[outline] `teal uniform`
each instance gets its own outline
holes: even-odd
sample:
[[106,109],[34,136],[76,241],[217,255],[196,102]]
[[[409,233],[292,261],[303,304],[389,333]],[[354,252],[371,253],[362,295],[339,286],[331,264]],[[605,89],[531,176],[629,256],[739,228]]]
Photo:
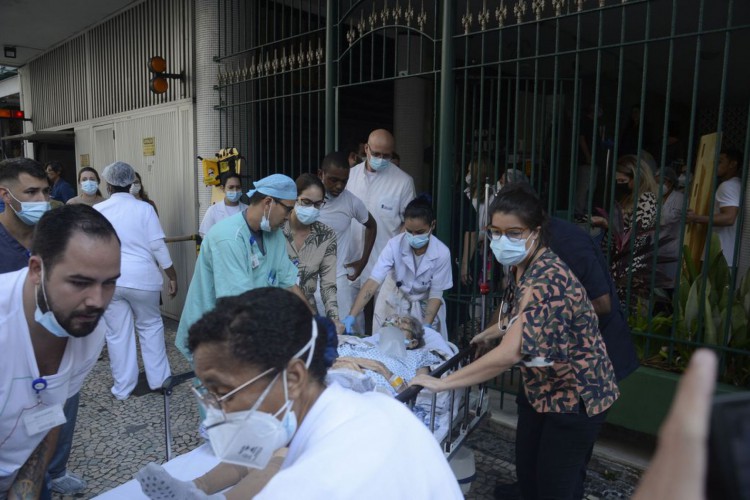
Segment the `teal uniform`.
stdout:
[[286,248],[286,239],[281,229],[270,232],[263,232],[264,256],[251,233],[245,219],[245,210],[215,224],[207,234],[202,244],[179,324],[175,344],[188,360],[193,360],[187,347],[188,329],[207,312],[213,309],[218,298],[226,296],[234,296],[256,288],[271,286],[283,288],[290,288],[297,283],[298,268],[289,259]]

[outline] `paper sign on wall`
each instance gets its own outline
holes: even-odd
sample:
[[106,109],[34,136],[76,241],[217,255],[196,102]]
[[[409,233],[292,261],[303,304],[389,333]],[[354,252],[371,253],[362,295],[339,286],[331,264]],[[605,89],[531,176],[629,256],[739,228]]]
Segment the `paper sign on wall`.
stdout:
[[80,157],[80,166],[83,167],[90,167],[90,155],[88,154],[81,154]]
[[149,137],[147,138],[143,138],[143,156],[155,156],[155,137]]

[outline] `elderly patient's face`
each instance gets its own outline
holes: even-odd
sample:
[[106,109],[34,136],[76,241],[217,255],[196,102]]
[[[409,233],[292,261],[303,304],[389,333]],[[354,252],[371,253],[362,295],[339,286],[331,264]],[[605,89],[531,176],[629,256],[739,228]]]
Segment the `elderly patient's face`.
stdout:
[[397,327],[403,332],[406,343],[405,343],[407,351],[418,348],[419,340],[416,334],[415,334],[409,321],[404,318],[399,318],[393,320],[392,324]]
[[[211,342],[200,344],[193,353],[196,374],[208,392],[212,393],[215,397],[220,398],[265,371],[238,361],[232,356],[226,343]],[[249,410],[256,402],[274,378],[277,373],[272,371],[269,375],[262,377],[223,401],[222,408],[227,413]],[[283,388],[279,378],[258,409],[263,412],[274,413],[284,404]]]

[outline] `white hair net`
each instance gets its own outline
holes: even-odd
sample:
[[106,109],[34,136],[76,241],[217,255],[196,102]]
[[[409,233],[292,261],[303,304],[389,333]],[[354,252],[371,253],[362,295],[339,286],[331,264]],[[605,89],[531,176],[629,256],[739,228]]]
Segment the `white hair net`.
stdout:
[[119,161],[106,166],[101,175],[104,180],[109,184],[114,186],[125,187],[131,185],[136,179],[135,172],[132,166],[124,162]]

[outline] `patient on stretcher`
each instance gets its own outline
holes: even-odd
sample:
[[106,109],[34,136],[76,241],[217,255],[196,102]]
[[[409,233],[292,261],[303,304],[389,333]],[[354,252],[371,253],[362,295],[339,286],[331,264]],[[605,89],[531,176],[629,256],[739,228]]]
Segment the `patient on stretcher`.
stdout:
[[450,356],[452,350],[439,334],[431,329],[426,330],[416,318],[406,315],[388,317],[380,331],[371,337],[362,339],[350,336],[339,336],[338,358],[329,370],[327,379],[329,383],[334,381],[343,386],[359,392],[375,390],[395,395],[406,387],[406,383],[419,373],[429,373],[430,367],[440,364]]

